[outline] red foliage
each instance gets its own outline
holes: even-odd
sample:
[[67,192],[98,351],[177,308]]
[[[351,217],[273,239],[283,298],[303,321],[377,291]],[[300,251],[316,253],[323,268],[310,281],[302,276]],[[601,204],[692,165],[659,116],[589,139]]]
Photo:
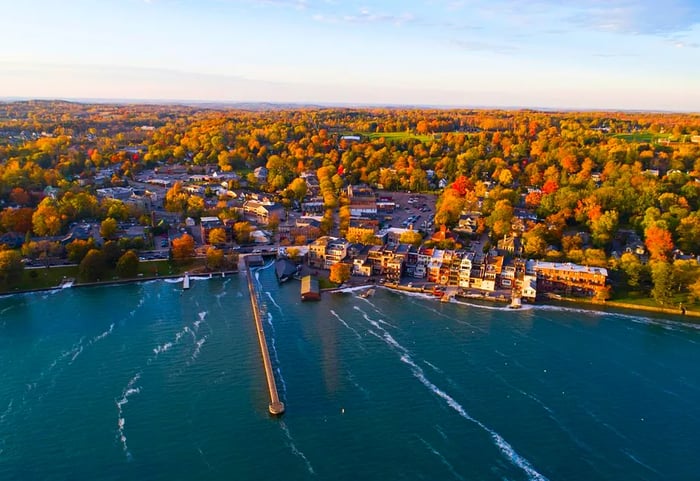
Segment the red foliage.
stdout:
[[645,230],[645,245],[650,254],[651,260],[659,260],[663,261],[667,260],[669,255],[674,247],[671,235],[671,233],[665,228],[652,225]]
[[559,184],[555,181],[550,179],[545,182],[542,188],[542,192],[546,195],[554,193],[559,189]]
[[457,192],[461,196],[466,195],[466,192],[473,190],[473,184],[470,179],[463,175],[460,175],[454,182],[450,187]]

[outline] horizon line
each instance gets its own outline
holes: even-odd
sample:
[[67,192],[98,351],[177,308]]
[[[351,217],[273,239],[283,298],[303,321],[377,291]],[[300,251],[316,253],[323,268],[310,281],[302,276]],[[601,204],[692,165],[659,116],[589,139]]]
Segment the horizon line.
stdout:
[[548,112],[608,112],[677,114],[698,115],[700,111],[665,109],[624,108],[606,107],[577,108],[560,106],[554,107],[519,105],[478,105],[403,103],[344,102],[283,101],[244,100],[217,100],[134,98],[82,97],[0,96],[0,102],[6,103],[30,101],[63,102],[83,104],[100,104],[158,105],[165,106],[172,105],[213,108],[217,106],[221,107],[247,105],[282,107],[326,108],[330,107],[345,108],[378,108],[401,109],[417,108],[422,109],[455,110],[471,109],[480,110],[501,110],[505,111],[520,110],[528,110]]

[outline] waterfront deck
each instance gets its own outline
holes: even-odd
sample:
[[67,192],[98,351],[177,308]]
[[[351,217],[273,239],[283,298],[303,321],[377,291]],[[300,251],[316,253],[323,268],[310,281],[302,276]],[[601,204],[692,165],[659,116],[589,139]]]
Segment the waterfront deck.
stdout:
[[283,414],[285,410],[284,404],[280,401],[275,381],[266,339],[257,299],[255,292],[251,273],[249,268],[246,264],[245,269],[253,313],[260,348],[270,397],[270,403],[268,407],[269,413],[276,416]]

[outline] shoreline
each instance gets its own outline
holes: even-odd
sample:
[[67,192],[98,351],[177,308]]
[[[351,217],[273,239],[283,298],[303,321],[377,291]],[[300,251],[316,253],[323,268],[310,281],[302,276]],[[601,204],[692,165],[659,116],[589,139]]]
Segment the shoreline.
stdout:
[[[555,306],[559,303],[577,304],[593,312],[596,311],[611,312],[609,308],[617,309],[631,312],[646,313],[668,314],[677,318],[700,318],[700,311],[685,310],[685,313],[678,309],[663,307],[639,305],[613,301],[598,301],[566,297],[562,297],[558,299],[546,300],[544,302],[524,303],[528,305],[548,305]],[[356,290],[373,287],[383,287],[390,290],[422,294],[440,301],[440,297],[432,295],[433,290],[422,288],[390,283],[380,284],[367,283],[365,284],[354,284],[349,287],[328,289],[327,292],[342,292],[348,289]],[[512,301],[507,297],[503,298],[484,295],[455,295],[455,299],[473,300],[500,303],[506,306]],[[697,322],[697,319],[692,319],[687,322]]]
[[[632,312],[666,314],[679,318],[694,318],[691,322],[697,322],[696,318],[700,318],[700,311],[686,310],[684,314],[679,309],[663,307],[639,305],[614,301],[597,301],[578,298],[562,297],[555,300],[548,300],[544,302],[528,303],[530,305],[551,305],[555,306],[561,303],[575,304],[585,307],[592,307],[598,309],[587,309],[593,311],[599,310],[609,312],[608,308],[617,309]],[[423,286],[417,287],[391,283],[379,284],[368,282],[362,283],[353,283],[344,287],[322,289],[322,292],[334,293],[347,291],[349,289],[356,290],[381,287],[396,291],[423,294],[427,297],[438,300],[441,298],[433,295],[433,289],[427,289]],[[129,284],[164,279],[173,279],[183,277],[185,273],[146,277],[90,282],[76,283],[66,289]],[[477,294],[468,296],[458,295],[453,296],[460,299],[494,302],[508,305],[511,299],[507,297],[503,298]],[[52,287],[11,291],[0,293],[0,297],[44,292],[59,291],[64,289],[61,285]],[[207,273],[189,273],[193,276],[206,276],[210,274],[214,277],[240,274],[240,270],[230,270]]]
[[[16,295],[66,290],[75,288],[96,287],[101,287],[115,285],[131,284],[135,283],[146,282],[163,279],[174,279],[184,277],[185,273],[179,274],[170,274],[155,276],[131,278],[127,279],[115,279],[106,281],[84,282],[77,282],[68,287],[62,287],[61,285],[43,288],[27,289],[12,291],[0,292],[0,297],[6,297]],[[239,274],[239,270],[229,270],[227,271],[221,271],[206,273],[190,273],[190,278],[199,276],[214,277],[226,276],[234,274]]]

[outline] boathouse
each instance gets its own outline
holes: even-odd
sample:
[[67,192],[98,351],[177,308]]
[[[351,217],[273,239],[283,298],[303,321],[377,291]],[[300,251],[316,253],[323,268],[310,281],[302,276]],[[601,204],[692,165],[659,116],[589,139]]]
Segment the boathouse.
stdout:
[[304,301],[311,301],[309,300],[319,301],[321,297],[318,279],[309,275],[302,277],[301,282],[301,300]]

